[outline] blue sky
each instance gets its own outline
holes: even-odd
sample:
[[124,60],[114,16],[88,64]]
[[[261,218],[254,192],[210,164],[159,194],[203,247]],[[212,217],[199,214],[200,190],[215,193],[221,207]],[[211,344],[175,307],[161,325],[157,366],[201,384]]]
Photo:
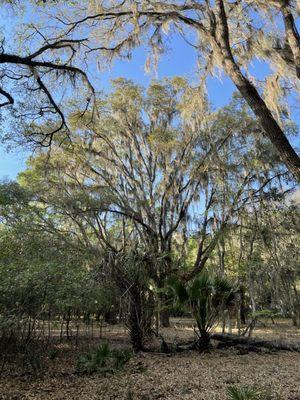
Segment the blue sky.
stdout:
[[[134,53],[133,57],[130,61],[122,60],[115,61],[109,71],[105,72],[92,73],[92,80],[96,87],[100,89],[109,90],[111,80],[121,76],[125,77],[143,85],[148,85],[151,80],[156,77],[161,79],[165,77],[170,77],[178,75],[184,76],[190,79],[196,83],[195,73],[196,61],[194,50],[187,46],[183,40],[178,36],[172,39],[170,46],[173,50],[168,52],[161,58],[156,76],[152,74],[146,74],[144,70],[144,66],[147,55],[146,51],[142,48],[137,49]],[[24,149],[18,148],[7,153],[5,146],[0,144],[0,179],[7,178],[14,179],[20,171],[26,167],[26,159],[30,153]],[[221,80],[215,78],[209,79],[207,86],[211,102],[217,107],[224,105],[228,102],[232,94],[234,87],[230,80],[225,77]]]
[[0,151],[0,179],[14,179],[18,173],[25,168],[25,163],[27,156],[26,152],[20,150],[12,152],[7,152],[4,146],[1,144]]
[[[110,84],[110,80],[121,76],[125,77],[143,85],[148,85],[151,79],[156,77],[160,79],[180,75],[184,76],[197,85],[196,62],[196,58],[194,49],[188,46],[184,40],[178,35],[174,35],[170,39],[170,50],[163,55],[159,63],[157,75],[146,74],[144,70],[144,66],[147,55],[146,51],[142,47],[134,51],[131,61],[117,60],[108,72],[97,72],[93,69],[90,76],[93,83],[97,89],[109,90]],[[6,152],[5,146],[0,144],[0,179],[7,178],[14,179],[20,171],[24,169],[26,160],[30,153],[24,149],[19,148],[9,153]],[[235,88],[229,79],[223,76],[222,79],[214,78],[210,78],[207,83],[209,99],[214,107],[219,107],[228,103]],[[0,13],[0,32],[4,26],[4,34],[9,35],[7,34],[16,27],[16,20],[13,14],[1,8]],[[265,63],[256,61],[251,69],[256,77],[261,79],[270,71]]]

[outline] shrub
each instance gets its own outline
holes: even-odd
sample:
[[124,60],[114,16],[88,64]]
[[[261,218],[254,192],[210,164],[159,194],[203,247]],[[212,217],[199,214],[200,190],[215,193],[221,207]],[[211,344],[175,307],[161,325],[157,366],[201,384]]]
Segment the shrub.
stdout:
[[56,348],[50,348],[48,351],[48,357],[50,360],[54,360],[57,356],[59,352],[60,351]]
[[36,376],[37,376],[43,373],[44,367],[44,358],[43,354],[44,352],[41,346],[36,343],[30,343],[25,346],[25,347],[22,353],[22,359],[23,369],[24,373],[29,375]]
[[269,399],[269,395],[267,393],[256,388],[246,387],[242,387],[232,386],[227,389],[227,396],[228,400],[265,400]]
[[209,348],[210,340],[210,332],[220,316],[221,312],[225,310],[232,296],[232,284],[224,278],[214,277],[203,271],[193,280],[187,283],[181,281],[176,277],[169,278],[166,291],[172,296],[175,301],[175,305],[179,307],[187,307],[187,310],[191,312],[197,323],[199,339],[197,344],[198,350]]
[[127,349],[123,350],[114,350],[110,349],[107,343],[105,343],[98,347],[79,357],[76,364],[76,372],[82,374],[103,373],[114,373],[119,370],[123,368],[123,367],[132,355],[131,351]]

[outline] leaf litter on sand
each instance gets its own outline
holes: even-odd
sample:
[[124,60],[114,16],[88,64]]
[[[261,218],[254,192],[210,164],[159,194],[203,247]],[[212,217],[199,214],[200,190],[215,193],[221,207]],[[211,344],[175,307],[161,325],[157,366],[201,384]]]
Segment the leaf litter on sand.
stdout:
[[103,376],[95,374],[91,376],[77,376],[72,373],[72,366],[66,361],[62,371],[58,373],[48,372],[42,377],[32,380],[21,376],[12,378],[8,376],[0,378],[0,400],[24,399],[45,400],[113,400],[153,400],[157,399],[192,400],[225,400],[228,386],[245,386],[262,388],[270,393],[271,398],[276,400],[297,399],[300,395],[300,353],[280,352],[268,354],[256,354],[252,353],[241,355],[231,349],[222,349],[203,354],[195,352],[186,352],[169,356],[157,354],[145,353],[141,356],[137,355],[131,359],[124,370],[112,375]]

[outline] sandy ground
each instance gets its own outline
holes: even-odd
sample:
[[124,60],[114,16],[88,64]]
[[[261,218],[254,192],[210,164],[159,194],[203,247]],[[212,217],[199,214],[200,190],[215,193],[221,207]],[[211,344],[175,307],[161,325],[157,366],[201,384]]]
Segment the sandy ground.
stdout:
[[[74,373],[74,366],[79,350],[72,345],[58,345],[59,355],[53,360],[46,360],[46,369],[43,376],[33,379],[21,374],[19,370],[14,368],[4,371],[0,377],[0,399],[7,400],[21,400],[25,399],[46,400],[110,400],[114,399],[127,400],[152,400],[156,399],[195,400],[225,400],[228,386],[253,386],[264,390],[267,394],[267,398],[282,400],[300,400],[300,353],[288,352],[284,351],[241,354],[240,350],[232,349],[213,349],[210,353],[201,354],[191,351],[169,355],[146,353],[134,356],[125,367],[123,371],[118,372],[113,375],[103,376],[95,374],[91,376],[81,376]],[[271,338],[289,339],[300,342],[300,329],[291,328],[284,331],[282,325],[277,327],[261,327],[255,335]],[[192,329],[176,328],[165,330],[165,335],[180,339],[187,339],[193,335]],[[126,338],[123,331],[116,328],[110,338],[114,344],[120,346],[126,346]],[[270,331],[269,335],[264,334],[264,330]],[[99,342],[96,338],[93,345]]]

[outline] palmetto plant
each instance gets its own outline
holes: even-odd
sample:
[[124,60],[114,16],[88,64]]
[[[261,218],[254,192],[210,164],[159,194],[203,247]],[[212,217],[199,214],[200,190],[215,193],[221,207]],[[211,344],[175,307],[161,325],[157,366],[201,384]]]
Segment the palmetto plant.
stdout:
[[267,400],[269,397],[267,393],[264,393],[259,390],[255,388],[245,387],[240,387],[232,386],[227,389],[227,396],[228,400]]
[[232,297],[233,293],[233,289],[231,284],[226,278],[214,277],[205,272],[201,272],[192,282],[185,283],[176,278],[169,279],[168,286],[168,290],[173,296],[175,304],[181,308],[184,308],[191,312],[196,321],[199,338],[197,345],[200,349],[208,347],[210,342],[210,334],[211,330],[217,321],[222,311],[224,311]]
[[79,357],[77,361],[76,370],[77,373],[86,374],[91,374],[96,372],[101,373],[113,373],[123,368],[132,355],[131,351],[127,349],[122,350],[118,349],[111,349],[106,342],[97,348],[91,350],[87,353]]

